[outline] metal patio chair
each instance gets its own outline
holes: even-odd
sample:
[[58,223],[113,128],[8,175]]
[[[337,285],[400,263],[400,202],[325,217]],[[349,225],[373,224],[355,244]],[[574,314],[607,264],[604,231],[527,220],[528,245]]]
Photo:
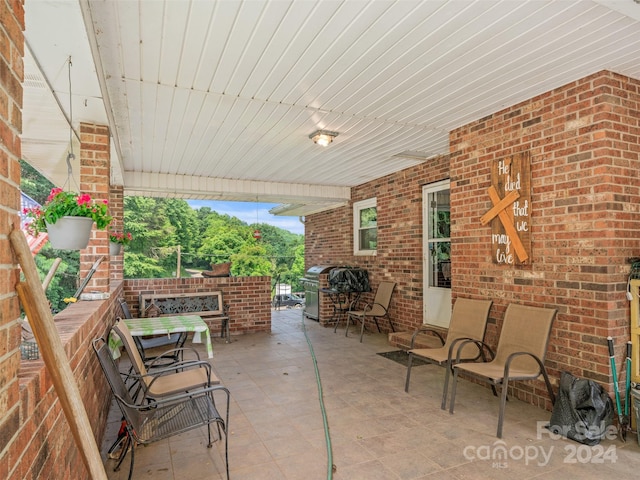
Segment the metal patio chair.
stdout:
[[[556,309],[510,304],[507,308],[494,359],[485,363],[460,363],[454,362],[453,369],[454,376],[450,404],[450,414],[454,411],[458,373],[462,373],[489,383],[493,386],[501,388],[501,394],[497,432],[497,437],[502,439],[502,432],[509,380],[534,380],[542,376],[545,382],[551,401],[555,404],[555,396],[544,365],[549,337],[556,312]],[[466,343],[471,341],[461,342],[461,347]]]
[[[144,363],[148,364],[158,358],[157,356],[152,356],[148,354],[149,350],[161,347],[169,347],[174,350],[173,354],[164,356],[160,364],[167,365],[183,360],[183,348],[188,336],[187,332],[173,333],[169,335],[164,335],[144,337],[133,337],[135,343],[142,358]],[[133,318],[126,302],[123,298],[119,300],[124,318],[129,319]],[[154,365],[160,365],[157,361]]]
[[389,316],[388,311],[393,293],[396,283],[388,281],[382,281],[378,286],[373,302],[365,304],[363,308],[358,310],[351,310],[347,312],[347,323],[345,333],[347,337],[349,328],[352,319],[355,326],[356,320],[361,322],[360,342],[362,342],[365,327],[366,319],[371,317],[375,322],[379,332],[380,330],[378,318],[386,317],[390,325],[392,331],[396,332]]
[[[229,479],[228,455],[228,430],[230,395],[228,390],[223,385],[212,385],[196,388],[191,388],[187,391],[156,399],[135,402],[123,380],[106,341],[100,337],[91,343],[123,417],[123,423],[126,433],[122,437],[122,452],[113,471],[118,471],[129,450],[131,457],[128,480],[132,479],[135,457],[135,444],[145,445],[201,427],[206,426],[208,435],[207,447],[211,448],[213,444],[211,432],[211,424],[217,425],[218,437],[215,441],[221,440],[224,433],[224,460],[227,480]],[[226,397],[226,412],[224,418],[217,409],[214,399],[215,394]]]
[[[213,372],[210,362],[200,360],[198,355],[197,360],[185,360],[156,368],[156,363],[161,362],[164,355],[159,356],[147,366],[143,361],[136,346],[132,335],[125,323],[120,318],[112,328],[113,332],[120,338],[129,357],[133,371],[128,374],[129,379],[134,381],[142,392],[144,398],[158,399],[165,396],[203,387],[207,387],[221,383]],[[167,354],[173,354],[172,349]]]
[[[447,335],[445,341],[440,333],[432,327],[424,324],[414,332],[408,353],[408,361],[405,385],[405,392],[409,391],[410,376],[414,357],[439,366],[444,366],[446,370],[442,399],[441,408],[445,410],[452,363],[457,354],[457,348],[463,340],[477,340],[478,342],[466,344],[459,356],[459,362],[473,362],[481,359],[486,362],[482,341],[485,333],[489,312],[492,302],[491,300],[477,300],[458,297],[455,302]],[[421,334],[433,334],[439,339],[443,346],[434,348],[414,348],[415,341]]]

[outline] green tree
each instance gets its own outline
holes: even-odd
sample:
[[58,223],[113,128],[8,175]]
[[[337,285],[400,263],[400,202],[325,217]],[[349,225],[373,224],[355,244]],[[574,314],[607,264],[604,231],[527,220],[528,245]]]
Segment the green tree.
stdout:
[[43,281],[57,258],[62,259],[45,293],[53,312],[58,312],[64,310],[68,304],[63,299],[72,297],[75,293],[79,284],[78,278],[79,268],[79,251],[61,250],[52,249],[48,242],[34,258],[41,281]]
[[166,277],[166,270],[159,264],[157,260],[138,253],[132,253],[125,250],[123,272],[125,278],[159,278]]
[[20,190],[40,204],[44,204],[51,190],[55,185],[48,180],[39,172],[29,164],[23,160],[20,160],[21,172]]
[[198,216],[196,211],[190,207],[186,201],[179,199],[166,199],[163,208],[167,219],[174,229],[174,238],[170,239],[173,245],[180,245],[183,252],[190,253],[200,246],[199,237]]
[[270,276],[274,265],[269,260],[266,254],[266,250],[262,245],[254,244],[247,244],[242,247],[238,253],[231,256],[232,265],[231,272],[234,276]]
[[288,273],[285,277],[285,282],[292,285],[292,291],[303,291],[304,289],[299,280],[304,277],[306,272],[305,267],[305,248],[304,244],[299,244],[294,251],[294,260]]
[[247,233],[241,229],[236,228],[232,229],[227,226],[220,225],[219,228],[207,230],[208,234],[205,238],[202,245],[198,251],[200,258],[204,258],[208,259],[208,264],[215,263],[213,264],[222,263],[230,261],[232,255],[240,252],[247,242]]

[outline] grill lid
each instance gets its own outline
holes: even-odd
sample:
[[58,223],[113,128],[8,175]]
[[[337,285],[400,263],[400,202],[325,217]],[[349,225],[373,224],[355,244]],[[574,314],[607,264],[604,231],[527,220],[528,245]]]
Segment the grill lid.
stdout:
[[308,269],[306,273],[306,278],[315,280],[319,278],[320,275],[329,271],[336,267],[333,265],[317,265]]
[[361,268],[351,267],[346,267],[342,268],[333,268],[329,274],[328,281],[330,288],[331,288],[340,292],[368,292],[371,290],[367,271]]

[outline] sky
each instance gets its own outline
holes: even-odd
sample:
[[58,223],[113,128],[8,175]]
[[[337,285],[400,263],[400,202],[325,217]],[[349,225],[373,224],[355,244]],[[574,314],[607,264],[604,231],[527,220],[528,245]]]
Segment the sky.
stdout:
[[274,216],[268,211],[279,204],[247,202],[217,201],[205,200],[187,200],[187,203],[193,208],[208,207],[220,214],[228,214],[229,216],[236,217],[248,224],[263,223],[269,224],[297,234],[304,234],[304,226],[299,220],[297,216]]

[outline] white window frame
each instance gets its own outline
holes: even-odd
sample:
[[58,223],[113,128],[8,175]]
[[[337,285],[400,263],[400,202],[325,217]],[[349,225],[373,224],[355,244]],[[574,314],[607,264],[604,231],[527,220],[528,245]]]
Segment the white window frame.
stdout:
[[[375,197],[364,200],[353,203],[353,241],[354,255],[359,256],[370,255],[377,255],[377,249],[360,249],[360,232],[361,228],[360,223],[360,212],[365,209],[375,207],[377,210],[377,198]],[[377,231],[377,224],[376,229]]]

